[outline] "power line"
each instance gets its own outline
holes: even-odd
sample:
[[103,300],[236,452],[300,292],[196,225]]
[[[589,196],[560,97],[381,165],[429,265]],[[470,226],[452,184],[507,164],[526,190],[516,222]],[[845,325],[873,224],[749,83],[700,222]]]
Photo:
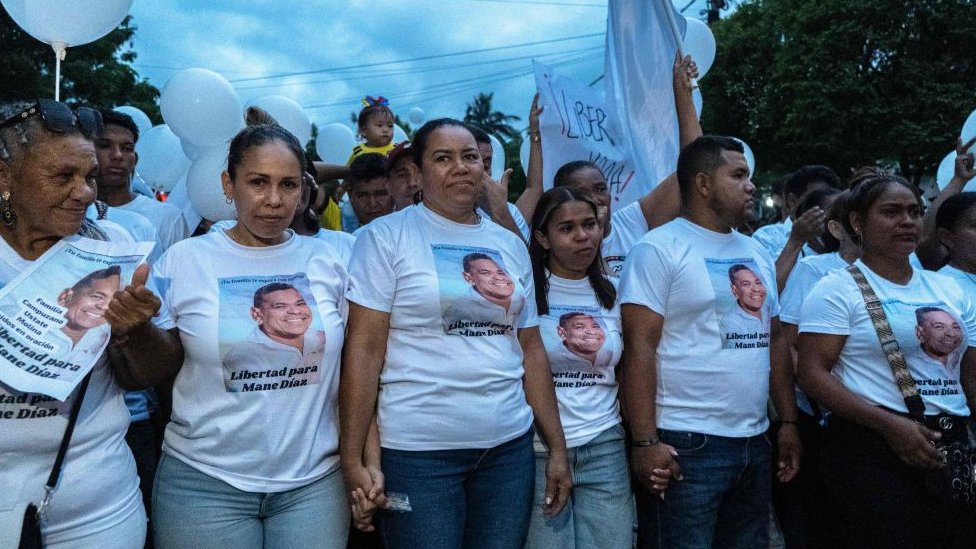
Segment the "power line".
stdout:
[[429,55],[412,58],[338,67],[278,74],[265,76],[229,80],[231,83],[253,81],[295,76],[299,76],[378,66],[393,64],[428,60],[477,53],[481,53],[561,42],[566,41],[598,37],[603,37],[605,33],[597,33],[532,42],[456,52]]

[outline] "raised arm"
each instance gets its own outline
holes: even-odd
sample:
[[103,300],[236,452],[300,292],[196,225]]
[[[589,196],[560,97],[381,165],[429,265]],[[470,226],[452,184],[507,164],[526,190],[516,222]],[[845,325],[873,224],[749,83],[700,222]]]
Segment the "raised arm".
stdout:
[[[691,82],[699,76],[697,66],[690,56],[683,57],[676,53],[673,69],[673,90],[679,130],[679,147],[682,149],[703,134],[692,97],[693,88]],[[640,205],[649,229],[654,228],[670,221],[680,214],[681,203],[676,174],[672,172],[652,190],[639,200]],[[653,155],[656,151],[646,151],[643,153]]]
[[974,155],[968,151],[976,144],[976,136],[964,144],[958,139],[957,143],[953,177],[926,210],[923,216],[923,232],[916,253],[923,266],[928,269],[936,270],[942,267],[947,259],[947,254],[938,239],[936,234],[935,219],[937,211],[943,202],[950,197],[961,193],[967,184],[976,174],[974,167]]
[[515,203],[521,213],[526,220],[531,220],[536,206],[543,192],[543,154],[541,142],[540,123],[539,117],[545,108],[538,105],[539,93],[537,92],[533,99],[528,119],[529,123],[527,138],[530,142],[528,166],[525,189]]

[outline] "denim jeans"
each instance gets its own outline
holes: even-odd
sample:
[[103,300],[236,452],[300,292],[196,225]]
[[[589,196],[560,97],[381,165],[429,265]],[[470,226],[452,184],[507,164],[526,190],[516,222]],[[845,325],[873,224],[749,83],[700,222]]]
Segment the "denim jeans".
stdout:
[[350,522],[350,513],[341,473],[337,470],[306,486],[278,493],[258,493],[241,491],[222,481],[200,472],[176,458],[164,453],[158,468],[153,493],[153,532],[156,549],[178,549],[199,547],[237,549],[285,549],[305,547],[345,548]]
[[381,448],[381,465],[385,478],[387,494],[395,493],[408,497],[412,510],[403,512],[384,511],[379,522],[386,547],[395,549],[410,548],[438,549],[479,548],[517,549],[523,544],[529,524],[534,474],[532,439],[534,430],[530,429],[527,433],[494,448],[453,450],[407,451]]
[[529,549],[585,549],[597,547],[631,549],[633,541],[633,500],[624,439],[625,435],[623,426],[619,424],[604,431],[587,444],[567,450],[573,482],[571,498],[562,512],[554,517],[545,517],[541,511],[545,492],[545,467],[549,457],[548,452],[536,452],[535,493],[528,538],[525,547]]
[[677,461],[681,469],[683,481],[672,480],[663,500],[643,492],[638,500],[642,547],[677,549],[737,548],[748,549],[768,547],[771,486],[771,445],[763,434],[742,439],[663,429],[659,431],[659,440],[674,447],[678,453]]

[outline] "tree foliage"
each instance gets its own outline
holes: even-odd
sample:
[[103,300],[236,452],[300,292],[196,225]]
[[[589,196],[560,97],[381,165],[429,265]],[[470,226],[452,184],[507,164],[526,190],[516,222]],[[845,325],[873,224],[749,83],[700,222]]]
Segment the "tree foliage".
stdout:
[[[131,65],[137,55],[132,49],[132,40],[137,28],[132,25],[131,17],[126,17],[118,27],[103,38],[89,44],[68,49],[66,60],[62,62],[61,99],[72,105],[84,104],[102,108],[131,105],[141,109],[157,124],[161,119],[157,103],[159,91],[146,80],[141,78]],[[55,54],[50,46],[33,38],[14,23],[4,8],[0,8],[0,75],[0,99],[54,98]]]
[[710,132],[740,136],[754,148],[759,171],[773,177],[809,163],[826,164],[845,175],[851,167],[876,163],[897,165],[903,175],[913,178],[933,173],[939,161],[954,145],[963,121],[976,105],[976,66],[971,49],[976,32],[976,1],[972,0],[754,0],[743,2],[732,15],[712,26],[718,46],[717,61],[702,83],[704,98],[703,126]]
[[494,110],[492,105],[493,93],[478,93],[470,104],[466,106],[464,122],[478,127],[504,142],[519,135],[517,130],[510,124],[522,120],[519,116],[506,114],[500,111]]

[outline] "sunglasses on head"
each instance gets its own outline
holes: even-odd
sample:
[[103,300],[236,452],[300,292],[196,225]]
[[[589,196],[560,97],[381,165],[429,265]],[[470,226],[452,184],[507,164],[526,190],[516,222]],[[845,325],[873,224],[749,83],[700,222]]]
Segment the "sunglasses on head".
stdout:
[[101,134],[103,129],[101,114],[95,109],[84,107],[73,110],[65,104],[57,101],[41,98],[38,102],[15,115],[0,123],[0,129],[20,123],[35,115],[39,115],[48,130],[57,133],[68,133],[77,129],[87,138],[92,139]]

